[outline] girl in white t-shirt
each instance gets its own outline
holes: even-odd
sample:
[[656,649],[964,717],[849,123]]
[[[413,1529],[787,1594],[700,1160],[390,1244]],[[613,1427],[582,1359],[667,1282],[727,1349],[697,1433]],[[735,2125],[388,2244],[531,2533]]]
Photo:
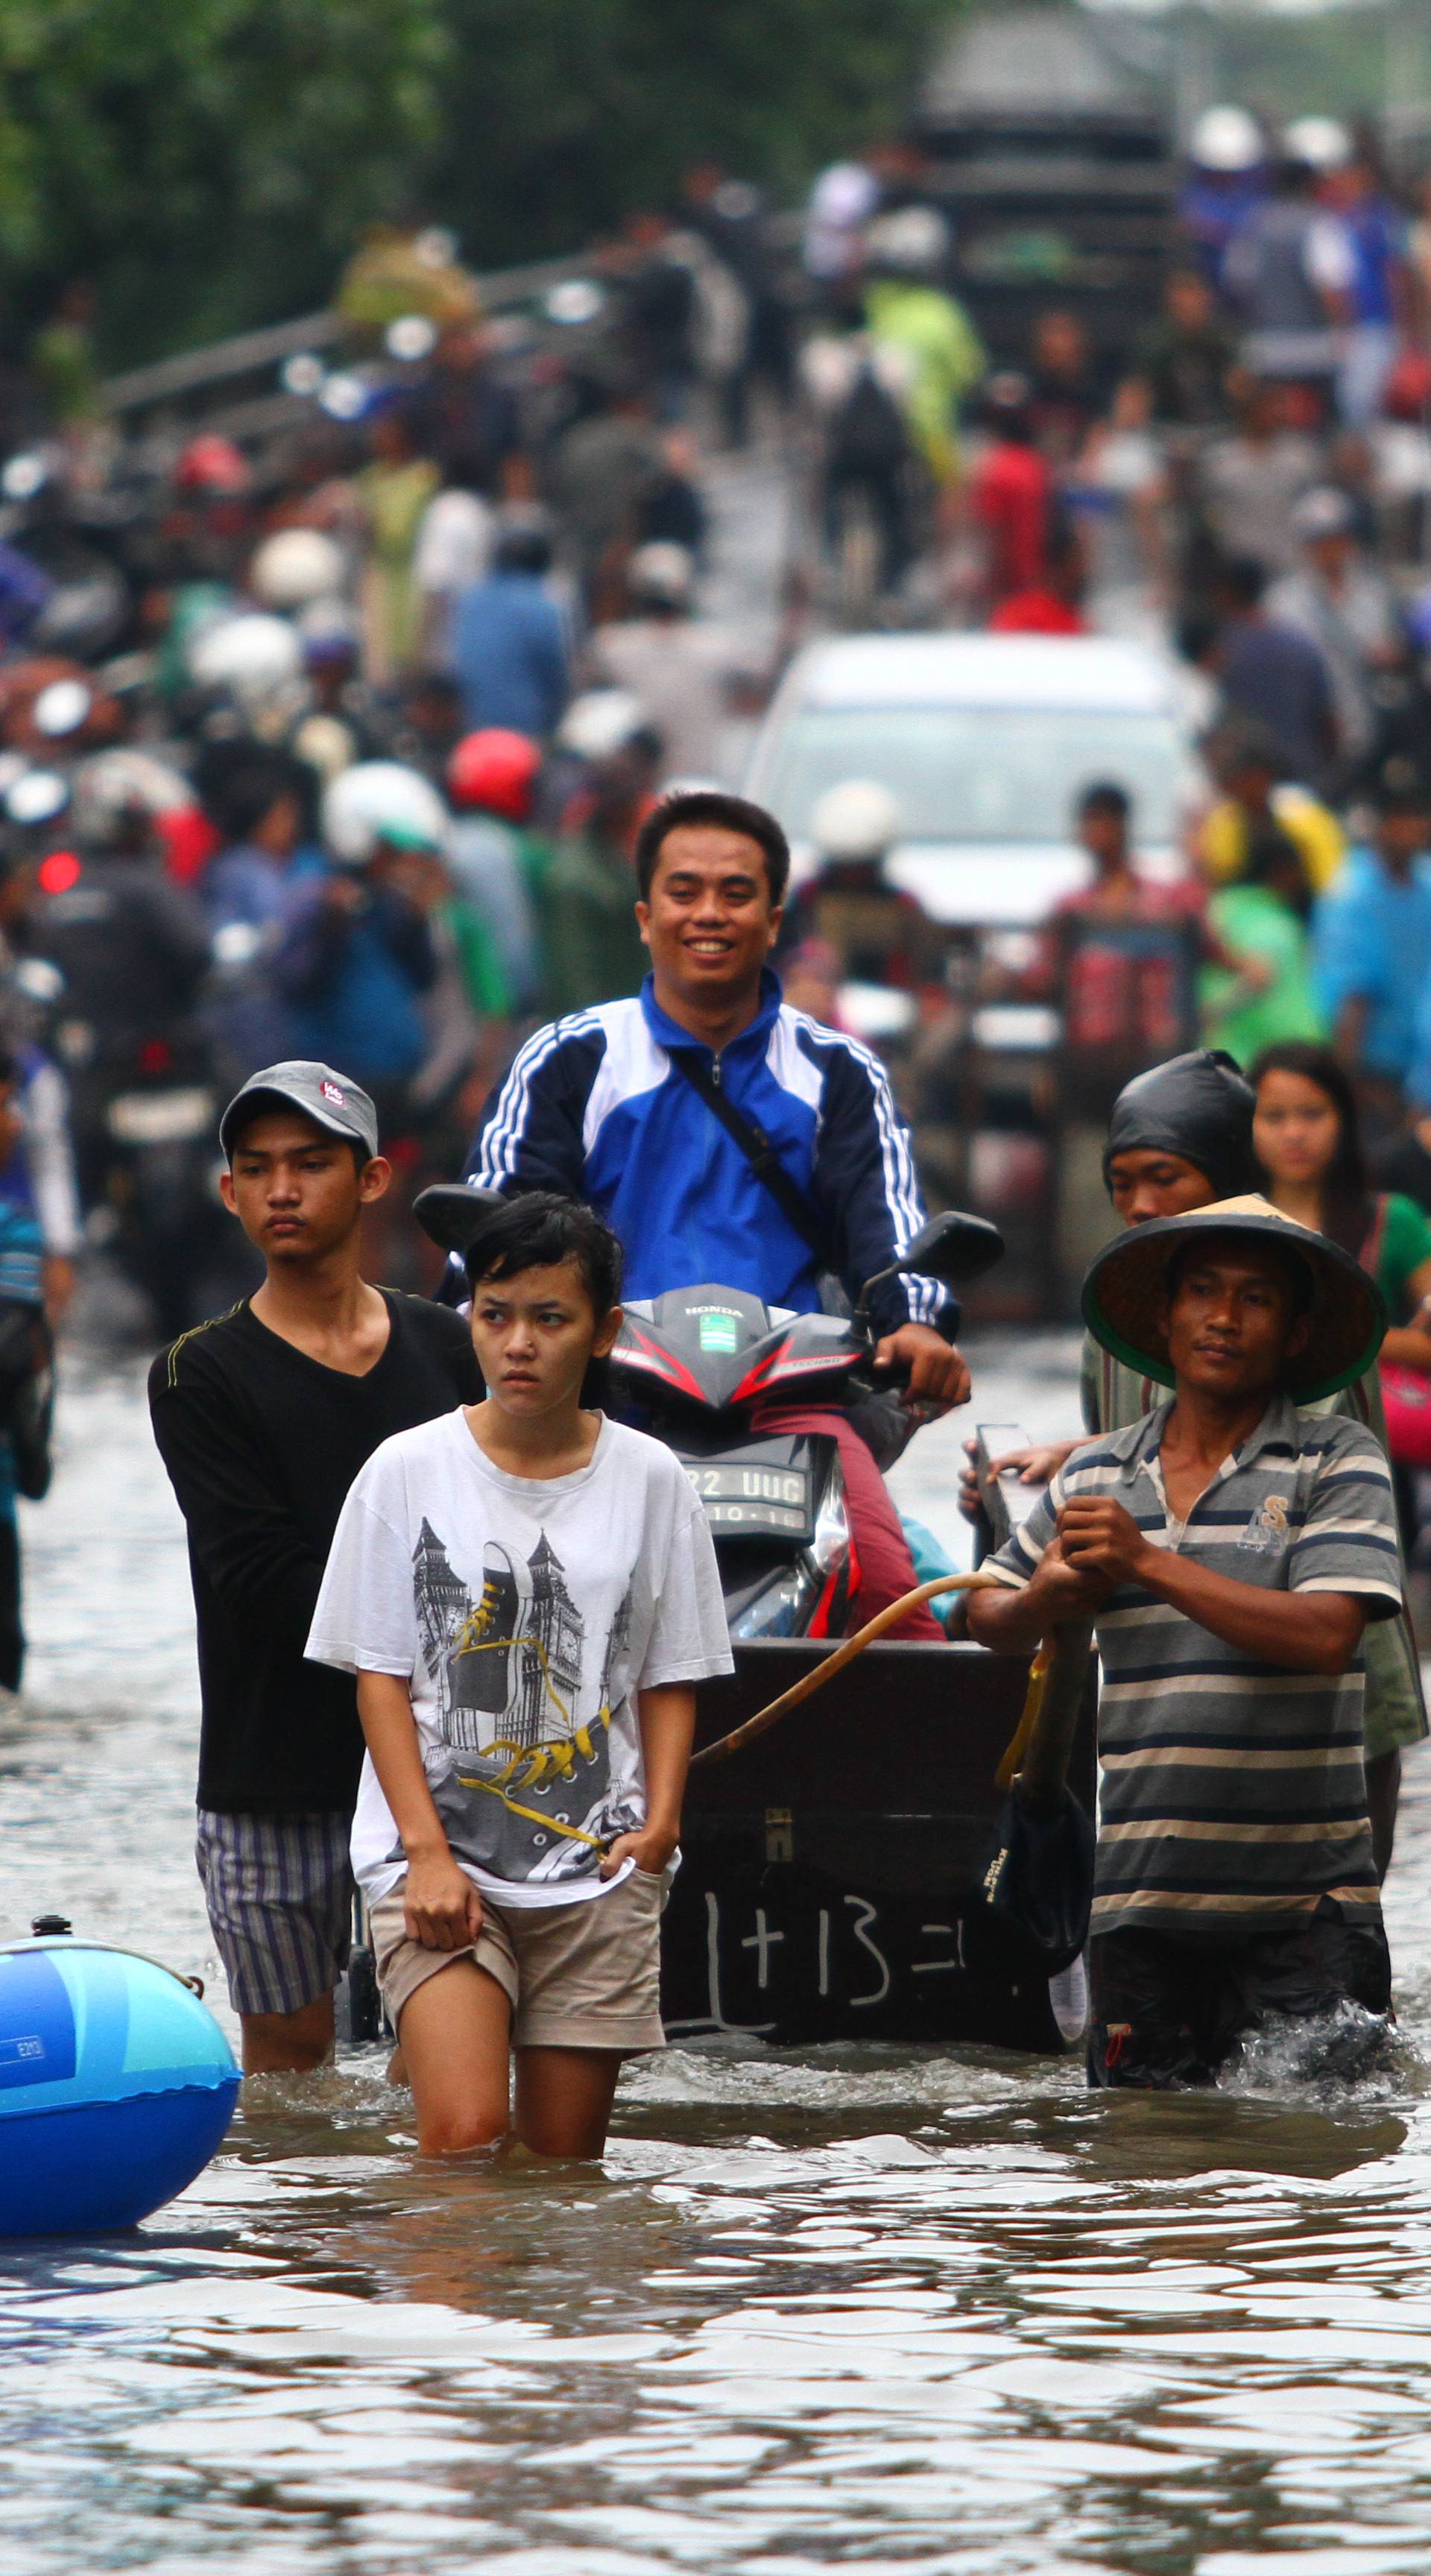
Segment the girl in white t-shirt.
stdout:
[[[706,1518],[679,1463],[661,1445],[582,1406],[591,1371],[609,1352],[619,1326],[620,1245],[590,1210],[541,1192],[502,1204],[462,1188],[436,1188],[417,1203],[427,1230],[464,1257],[473,1286],[472,1333],[487,1399],[384,1442],[355,1480],[337,1527],[306,1652],[355,1676],[367,1750],[353,1830],[353,1870],[368,1899],[379,1979],[413,2089],[423,2150],[449,2153],[515,2134],[538,2153],[590,2157],[601,2154],[621,2055],[664,2044],[659,2011],[659,1915],[676,1850],[698,1680],[732,1668],[721,1591]],[[509,2056],[516,2049],[515,2119],[509,2107]]]

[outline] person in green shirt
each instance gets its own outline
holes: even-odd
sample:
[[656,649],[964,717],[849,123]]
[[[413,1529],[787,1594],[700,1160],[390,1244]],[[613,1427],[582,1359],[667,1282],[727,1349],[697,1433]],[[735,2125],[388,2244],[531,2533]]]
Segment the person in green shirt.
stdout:
[[1220,956],[1202,970],[1200,993],[1204,1038],[1209,1045],[1223,1048],[1245,1067],[1266,1047],[1289,1041],[1319,1041],[1327,1031],[1313,982],[1305,881],[1296,848],[1275,824],[1253,841],[1243,879],[1215,890],[1208,904],[1207,925]]
[[609,754],[593,762],[586,787],[573,801],[568,824],[535,891],[544,961],[546,1005],[555,1018],[639,991],[650,962],[634,917],[637,888],[632,857],[636,833],[649,804],[660,755],[659,738],[644,725]]

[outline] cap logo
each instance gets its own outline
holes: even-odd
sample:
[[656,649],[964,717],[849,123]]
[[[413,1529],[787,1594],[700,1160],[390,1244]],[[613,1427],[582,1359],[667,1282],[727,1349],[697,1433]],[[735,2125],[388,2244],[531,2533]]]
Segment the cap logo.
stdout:
[[323,1098],[336,1107],[343,1108],[347,1106],[344,1092],[338,1085],[330,1080],[325,1079],[320,1087]]

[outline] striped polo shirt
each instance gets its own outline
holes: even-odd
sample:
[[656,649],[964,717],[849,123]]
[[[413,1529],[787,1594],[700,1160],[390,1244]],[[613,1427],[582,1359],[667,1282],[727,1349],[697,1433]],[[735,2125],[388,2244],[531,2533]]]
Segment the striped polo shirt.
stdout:
[[[1131,1927],[1216,1938],[1287,1927],[1326,1896],[1367,1916],[1380,1908],[1364,1795],[1362,1654],[1342,1676],[1297,1672],[1241,1652],[1137,1585],[1111,1593],[1094,1626],[1103,1668],[1099,1721],[1101,1789],[1093,1922],[1096,1934]],[[1277,1396],[1250,1437],[1224,1462],[1181,1526],[1169,1515],[1159,1454],[1171,1403],[1073,1455],[1029,1517],[983,1570],[1022,1589],[1056,1531],[1057,1510],[1076,1494],[1119,1501],[1153,1544],[1195,1551],[1197,1562],[1244,1585],[1365,1595],[1370,1619],[1392,1617],[1402,1604],[1390,1475],[1380,1446],[1359,1422],[1310,1414]]]

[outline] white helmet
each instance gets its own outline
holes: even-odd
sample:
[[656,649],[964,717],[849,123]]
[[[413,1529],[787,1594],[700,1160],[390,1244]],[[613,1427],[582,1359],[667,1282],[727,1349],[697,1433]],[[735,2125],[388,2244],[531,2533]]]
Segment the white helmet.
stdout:
[[1195,121],[1189,141],[1189,157],[1201,168],[1226,173],[1244,172],[1257,167],[1265,157],[1263,139],[1257,122],[1244,107],[1222,104],[1208,109]]
[[342,590],[345,571],[344,556],[332,538],[315,529],[295,527],[278,531],[260,544],[249,565],[249,585],[254,597],[270,610],[294,611]]
[[692,595],[695,572],[694,558],[688,548],[675,542],[651,541],[636,549],[629,560],[626,576],[628,589],[632,596],[674,607],[683,607],[689,603]]
[[1297,118],[1284,131],[1282,141],[1287,157],[1320,172],[1328,172],[1343,168],[1354,158],[1353,138],[1345,125],[1333,117],[1314,114]]
[[205,628],[194,641],[189,658],[192,677],[202,687],[226,690],[245,706],[255,706],[297,679],[302,669],[301,642],[292,626],[279,616],[254,611],[232,614]]
[[614,686],[585,691],[573,700],[563,716],[555,737],[557,748],[591,762],[605,761],[626,748],[650,722],[643,705],[634,693]]
[[449,818],[441,797],[422,773],[403,763],[379,760],[356,763],[340,772],[325,789],[322,802],[322,835],[335,862],[358,870],[370,864],[381,841],[390,835],[405,844],[440,851],[446,842]]
[[947,218],[934,207],[911,205],[877,217],[868,225],[865,236],[866,257],[871,265],[903,276],[926,277],[937,272],[949,254],[952,236]]
[[810,835],[822,854],[834,860],[852,862],[881,858],[898,841],[903,830],[903,817],[897,801],[887,788],[874,780],[857,778],[842,782],[824,792],[815,804],[810,821]]
[[75,771],[73,812],[80,837],[105,842],[126,814],[139,809],[153,816],[191,810],[196,806],[193,788],[184,776],[152,755],[132,745],[118,745],[87,757]]

